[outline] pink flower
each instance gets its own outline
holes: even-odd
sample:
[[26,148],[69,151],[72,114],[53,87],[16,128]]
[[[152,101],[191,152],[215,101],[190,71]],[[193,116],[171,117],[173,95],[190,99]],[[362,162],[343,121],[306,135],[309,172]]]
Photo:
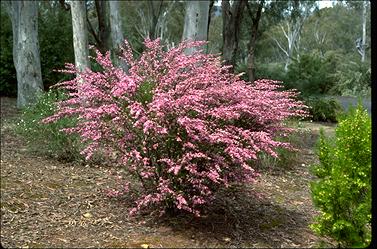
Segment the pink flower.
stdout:
[[182,209],[184,205],[185,206],[187,205],[187,201],[185,199],[182,195],[178,195],[176,198],[177,203],[177,207],[178,209]]
[[[109,52],[104,55],[97,51],[94,59],[104,69],[98,73],[88,70],[79,73],[71,63],[62,72],[80,75],[76,78],[55,85],[69,92],[69,99],[57,103],[58,109],[55,114],[41,121],[46,124],[67,117],[76,118],[76,126],[63,129],[66,133],[78,133],[85,147],[81,153],[88,159],[97,152],[101,152],[105,158],[118,161],[119,166],[140,181],[144,188],[130,213],[155,205],[164,209],[168,204],[200,216],[199,206],[210,204],[213,199],[215,190],[227,187],[234,182],[251,182],[259,176],[248,162],[256,159],[261,152],[277,157],[276,148],[292,148],[291,144],[275,141],[277,135],[283,136],[291,131],[282,124],[289,117],[302,117],[308,115],[302,102],[296,100],[298,93],[294,91],[283,91],[279,82],[266,79],[256,80],[253,85],[241,80],[239,76],[229,73],[229,66],[222,66],[220,56],[198,52],[188,55],[183,52],[188,48],[202,45],[206,42],[194,42],[186,41],[169,50],[163,49],[159,40],[146,40],[144,51],[138,59],[133,58],[132,51],[127,41],[122,49],[121,59],[125,60],[130,66],[128,74],[113,65]],[[123,189],[110,191],[108,196],[114,196],[129,191],[129,185],[125,185]]]

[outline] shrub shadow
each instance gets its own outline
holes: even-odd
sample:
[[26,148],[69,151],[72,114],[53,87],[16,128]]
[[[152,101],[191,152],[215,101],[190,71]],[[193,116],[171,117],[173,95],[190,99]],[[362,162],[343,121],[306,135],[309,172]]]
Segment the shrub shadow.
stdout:
[[153,224],[168,226],[175,232],[183,233],[191,237],[195,236],[199,239],[213,239],[224,242],[228,242],[228,246],[233,247],[248,246],[255,247],[288,247],[297,246],[304,247],[308,245],[317,243],[318,239],[310,230],[308,226],[311,221],[304,211],[290,209],[284,206],[272,203],[265,199],[261,199],[258,195],[250,190],[245,190],[240,187],[219,193],[212,206],[207,209],[202,217],[192,217],[192,215],[183,213],[172,215],[166,214],[161,217],[153,219]]

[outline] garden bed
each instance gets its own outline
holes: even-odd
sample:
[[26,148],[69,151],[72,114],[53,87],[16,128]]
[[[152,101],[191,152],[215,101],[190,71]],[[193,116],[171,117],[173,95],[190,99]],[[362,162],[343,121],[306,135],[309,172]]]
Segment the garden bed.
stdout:
[[141,247],[143,243],[153,247],[267,247],[333,247],[332,241],[319,237],[312,232],[308,226],[317,212],[313,206],[308,183],[314,178],[309,172],[309,165],[317,160],[313,148],[321,126],[329,134],[333,134],[334,126],[324,123],[303,123],[303,129],[309,130],[304,143],[300,145],[301,149],[300,154],[291,166],[278,169],[265,165],[261,170],[261,177],[252,185],[233,188],[225,193],[219,193],[217,200],[205,216],[197,218],[182,214],[174,216],[143,215],[133,218],[128,216],[128,208],[133,204],[125,198],[119,199],[106,197],[105,190],[115,186],[113,169],[103,165],[81,165],[65,162],[31,153],[27,150],[23,140],[12,132],[17,121],[16,99],[1,97],[1,242],[4,247],[35,247],[39,248],[62,247],[74,248],[81,247]]

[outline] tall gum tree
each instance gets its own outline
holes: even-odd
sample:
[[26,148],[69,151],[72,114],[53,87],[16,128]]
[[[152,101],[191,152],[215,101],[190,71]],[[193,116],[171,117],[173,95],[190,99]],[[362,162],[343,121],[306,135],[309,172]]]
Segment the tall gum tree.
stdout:
[[309,16],[317,5],[315,1],[304,1],[292,0],[288,1],[287,12],[288,14],[284,20],[278,25],[284,35],[285,41],[281,41],[275,37],[272,37],[279,49],[284,53],[285,57],[285,65],[284,69],[287,73],[288,68],[292,61],[292,59],[298,60],[300,55],[300,45],[301,35],[303,28],[304,24]]
[[147,1],[144,8],[142,2],[138,11],[139,25],[135,25],[138,32],[144,39],[148,38],[153,40],[158,38],[164,41],[168,41],[167,32],[168,34],[167,25],[167,21],[169,16],[173,10],[176,5],[176,1],[165,1],[161,0],[157,1]]
[[[183,33],[182,40],[205,41],[209,38],[207,36],[208,32],[208,28],[209,12],[210,1],[187,1],[186,4],[186,8],[184,28]],[[191,48],[186,51],[186,53],[190,53],[194,52],[197,48]]]
[[81,72],[90,66],[89,61],[88,40],[87,29],[86,10],[85,1],[71,1],[72,29],[73,27],[73,39],[75,59],[75,65]]
[[367,1],[363,1],[362,4],[362,16],[361,14],[362,20],[362,33],[361,42],[360,39],[357,40],[356,45],[359,53],[361,57],[361,62],[365,62],[366,53],[366,49],[367,45],[366,44],[366,30],[367,12]]
[[370,47],[367,42],[367,24],[368,14],[370,14],[370,9],[368,8],[370,3],[370,1],[354,1],[346,0],[346,5],[358,12],[360,11],[361,16],[361,37],[358,37],[355,42],[356,48],[361,57],[361,63],[365,62],[367,49]]
[[126,72],[128,72],[129,67],[125,61],[120,59],[119,57],[121,54],[120,46],[124,43],[124,36],[122,30],[122,25],[120,13],[120,5],[119,1],[109,1],[110,19],[111,36],[112,50],[112,56],[115,64],[120,67]]
[[111,36],[110,19],[109,3],[112,1],[96,0],[93,2],[89,2],[87,5],[87,13],[86,17],[89,30],[90,33],[93,37],[95,41],[95,45],[97,49],[99,49],[103,54],[111,49]]
[[224,60],[225,60],[224,64],[235,66],[236,61],[236,57],[238,52],[240,36],[240,30],[243,14],[247,1],[247,0],[234,1],[231,5],[229,0],[223,0],[221,3],[222,8],[223,28],[223,42],[222,55]]
[[253,14],[250,6],[248,2],[247,5],[247,9],[252,21],[250,36],[250,38],[248,44],[247,68],[247,72],[249,81],[252,83],[255,81],[255,65],[254,61],[255,53],[255,49],[258,31],[258,28],[262,13],[263,6],[265,1],[263,0],[257,2],[256,11],[255,15]]
[[17,107],[21,108],[36,102],[38,94],[43,91],[43,86],[41,70],[39,45],[38,38],[38,1],[24,1],[5,1],[5,7],[11,19],[13,36],[13,58],[17,76]]

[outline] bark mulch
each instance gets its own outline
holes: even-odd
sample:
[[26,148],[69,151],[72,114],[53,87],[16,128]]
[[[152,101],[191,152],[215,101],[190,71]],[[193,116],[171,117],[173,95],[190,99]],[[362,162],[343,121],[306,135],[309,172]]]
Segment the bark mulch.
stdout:
[[262,168],[262,176],[251,186],[235,187],[226,192],[220,193],[216,201],[205,216],[196,219],[184,214],[172,216],[143,215],[129,218],[127,209],[133,204],[127,199],[108,198],[103,191],[114,186],[114,175],[111,167],[100,165],[80,165],[61,161],[29,152],[23,140],[12,131],[12,127],[16,124],[19,113],[15,107],[15,99],[1,97],[1,243],[3,247],[70,248],[99,247],[103,248],[150,247],[158,247],[163,248],[176,247],[295,247],[299,248],[333,246],[330,240],[316,236],[308,226],[317,212],[312,203],[308,184],[313,178],[309,172],[309,164],[317,160],[312,150],[314,137],[304,146],[298,159],[292,166],[280,169]]

